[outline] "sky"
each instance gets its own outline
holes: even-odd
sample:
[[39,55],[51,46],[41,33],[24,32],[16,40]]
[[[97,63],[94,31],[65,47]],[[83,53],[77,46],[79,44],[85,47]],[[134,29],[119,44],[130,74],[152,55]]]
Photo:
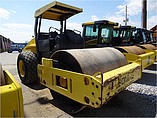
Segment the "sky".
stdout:
[[[114,22],[118,22],[119,24],[124,25],[123,19],[124,21],[125,17],[125,9],[127,4],[128,11],[127,16],[128,14],[129,21],[127,24],[132,26],[141,27],[141,18],[142,4],[142,0],[56,0],[60,2],[61,2],[78,7],[83,9],[83,12],[72,17],[67,20],[67,28],[70,29],[75,29],[81,31],[82,31],[82,23],[91,21],[102,20],[109,20]],[[0,35],[2,35],[7,38],[9,38],[14,42],[20,43],[25,42],[27,42],[31,40],[32,36],[34,36],[34,14],[36,10],[49,3],[53,1],[51,0],[0,0]],[[149,29],[156,25],[157,23],[157,0],[147,0],[147,17],[148,15],[147,24],[147,28]],[[53,22],[44,20],[43,25],[42,27],[44,31],[48,32],[49,26],[53,26],[59,29],[59,22]]]

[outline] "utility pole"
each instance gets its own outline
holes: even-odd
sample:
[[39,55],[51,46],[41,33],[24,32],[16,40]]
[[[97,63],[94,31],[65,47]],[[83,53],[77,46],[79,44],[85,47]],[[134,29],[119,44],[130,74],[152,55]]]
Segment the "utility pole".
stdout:
[[125,26],[127,26],[127,23],[129,20],[127,16],[127,6],[126,4],[125,15],[125,20],[122,21],[125,22]]
[[147,0],[143,0],[142,3],[142,27],[146,29],[147,29]]

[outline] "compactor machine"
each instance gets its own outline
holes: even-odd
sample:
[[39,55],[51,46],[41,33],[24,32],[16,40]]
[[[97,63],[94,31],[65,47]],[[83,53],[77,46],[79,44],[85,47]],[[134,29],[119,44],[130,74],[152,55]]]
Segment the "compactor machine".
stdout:
[[133,41],[132,38],[133,32],[136,27],[132,26],[115,26],[113,30],[113,33],[112,42],[114,46],[130,46],[134,45],[135,41],[134,43],[134,39]]
[[114,27],[114,31],[112,26],[111,28],[111,25],[109,29],[106,25],[107,21],[103,20],[99,21],[83,23],[83,38],[85,39],[86,45],[89,45],[94,39],[96,43],[92,46],[93,48],[95,44],[95,47],[99,46],[100,47],[104,47],[108,46],[112,47],[113,46],[124,54],[127,59],[130,60],[134,61],[140,58],[142,61],[141,66],[142,64],[142,69],[143,69],[153,64],[154,62],[155,57],[154,52],[149,51],[145,51],[141,48],[137,46],[133,46],[133,41],[131,41],[132,35],[132,33],[135,27],[129,26],[117,26],[116,24],[112,23],[112,24]]
[[[86,44],[84,38],[82,38],[80,34],[74,31],[66,29],[66,20],[72,16],[81,12],[82,12],[82,9],[69,5],[55,1],[39,9],[35,13],[35,39],[32,39],[24,49],[18,56],[17,63],[18,73],[21,80],[23,84],[29,84],[34,83],[38,81],[45,86],[49,88],[53,97],[54,98],[74,107],[68,111],[69,107],[66,107],[66,111],[74,113],[77,112],[86,106],[94,108],[98,108],[111,99],[115,95],[123,90],[132,83],[137,80],[141,78],[141,59],[137,59],[130,63],[121,52],[116,49],[111,47],[101,48],[86,48]],[[62,28],[58,29],[52,26],[51,25],[47,32],[42,32],[40,30],[43,18],[44,19],[59,21]],[[107,31],[107,32],[111,33],[110,30],[104,30],[104,34]],[[98,30],[94,28],[88,30],[97,31]],[[108,23],[113,26],[112,22]],[[107,28],[110,25],[106,25]],[[57,31],[52,31],[52,29],[55,30]]]
[[91,22],[87,22],[82,24],[83,30],[82,37],[84,38],[85,46],[85,47],[89,48],[102,47],[111,47],[115,44],[111,43],[112,41],[112,34],[114,26],[118,26],[118,23],[109,21],[107,20],[101,20],[99,21]]
[[134,40],[136,43],[135,44],[146,51],[147,52],[151,52],[149,51],[154,52],[155,56],[155,61],[157,61],[157,48],[156,44],[153,39],[153,35],[152,37],[153,33],[153,31],[148,30],[141,28],[137,28],[133,31],[132,40]]
[[154,33],[156,33],[151,30],[147,30],[143,28],[135,28],[133,31],[132,35],[132,39],[134,42],[134,44],[147,44],[145,43],[150,44],[154,44],[155,46],[155,40],[153,36]]
[[147,35],[146,34],[147,30],[143,28],[135,28],[133,31],[132,36],[131,40],[132,38],[132,40],[135,45],[138,44],[143,44],[147,43]]

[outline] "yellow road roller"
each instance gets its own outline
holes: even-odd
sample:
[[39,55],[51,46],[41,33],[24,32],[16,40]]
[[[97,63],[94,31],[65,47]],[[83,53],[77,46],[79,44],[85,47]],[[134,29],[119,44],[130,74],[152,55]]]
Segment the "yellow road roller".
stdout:
[[[136,61],[136,58],[141,58],[142,62],[142,69],[144,69],[153,64],[155,60],[155,51],[153,50],[144,50],[141,46],[143,45],[138,44],[136,43],[140,43],[141,40],[140,37],[138,39],[133,36],[135,36],[135,32],[134,32],[136,29],[136,27],[130,26],[122,26],[118,27],[114,27],[114,32],[115,34],[118,29],[120,31],[115,35],[117,35],[117,39],[120,40],[121,40],[121,44],[118,44],[122,46],[116,46],[116,48],[120,50],[120,51],[124,53],[124,55],[130,58],[134,58]],[[133,56],[134,57],[129,57],[129,56]],[[129,55],[126,53],[130,53]]]
[[[35,13],[35,39],[32,39],[20,54],[18,55],[17,64],[18,73],[22,83],[26,84],[30,84],[34,83],[38,81],[42,84],[50,89],[51,93],[55,99],[59,100],[73,107],[68,111],[69,107],[66,107],[66,111],[73,113],[77,112],[84,108],[84,106],[88,106],[94,108],[98,108],[111,99],[115,95],[123,90],[132,83],[137,80],[141,78],[142,67],[141,66],[141,58],[133,61],[126,60],[125,56],[119,51],[116,49],[111,47],[99,48],[87,48],[85,40],[78,31],[66,29],[66,20],[72,16],[81,12],[82,12],[82,9],[69,5],[55,1],[39,9]],[[52,26],[48,27],[48,32],[42,32],[41,29],[42,19],[54,20],[55,21],[60,21],[61,28],[59,29]],[[114,23],[108,22],[113,27]],[[109,30],[113,28],[109,28]]]
[[[41,83],[51,89],[52,96],[58,99],[58,93],[56,96],[56,92],[65,96],[69,98],[74,101],[80,103],[74,106],[75,110],[72,109],[70,112],[76,112],[83,108],[86,106],[94,108],[98,108],[108,101],[114,96],[123,90],[132,83],[140,78],[141,78],[141,70],[142,72],[141,63],[141,59],[137,60],[131,63],[128,61],[126,59],[122,53],[116,49],[109,47],[104,48],[98,48],[84,49],[62,50],[57,51],[52,55],[52,59],[42,58],[42,63],[38,65],[38,75]],[[75,108],[77,105],[78,109]],[[105,59],[104,57],[105,54]]]
[[146,51],[144,52],[154,52],[155,54],[155,61],[157,61],[157,47],[153,46],[155,45],[149,44],[143,44],[141,45],[137,45],[140,47]]
[[0,117],[24,117],[24,113],[23,98],[22,91],[21,87],[15,79],[11,74],[10,72],[4,69],[3,71],[2,67],[0,63],[0,99],[1,97],[0,104],[1,108]]
[[153,38],[153,32],[152,31],[141,28],[137,28],[133,30],[133,37],[132,37],[135,42],[136,45],[143,49],[147,52],[151,52],[150,51],[155,53],[155,61],[157,61],[157,47],[155,42]]
[[[87,46],[90,45],[92,45],[92,47],[106,47],[108,46],[113,47],[117,49],[123,53],[130,62],[130,60],[134,61],[138,59],[140,59],[142,60],[141,64],[142,66],[142,70],[147,67],[153,64],[154,62],[155,56],[154,52],[150,51],[145,51],[141,48],[137,46],[131,46],[134,44],[131,41],[132,30],[136,27],[128,26],[117,26],[117,24],[104,20],[100,20],[100,21],[91,22],[83,23],[83,37],[85,40]],[[107,24],[111,24],[115,27],[114,28],[110,26],[106,25]],[[90,43],[94,41],[96,42],[94,43]]]

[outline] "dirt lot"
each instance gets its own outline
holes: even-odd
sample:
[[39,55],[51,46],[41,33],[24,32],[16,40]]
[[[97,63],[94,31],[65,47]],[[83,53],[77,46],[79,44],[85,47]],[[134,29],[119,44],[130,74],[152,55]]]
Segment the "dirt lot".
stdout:
[[157,117],[156,107],[157,95],[157,88],[156,84],[157,80],[157,73],[156,69],[157,63],[154,64],[148,68],[143,71],[142,75],[142,79],[139,80],[131,85],[124,91],[119,94],[113,98],[106,104],[101,107],[102,108],[96,109],[86,108],[80,112],[76,114],[67,114],[63,109],[58,103],[51,95],[49,89],[46,88],[41,85],[26,86],[21,83],[19,78],[17,74],[16,64],[16,60],[18,53],[19,52],[7,53],[6,52],[0,54],[0,61],[5,69],[8,69],[18,81],[21,85],[23,90],[24,106],[24,110],[26,118],[27,117],[78,117],[100,117],[98,116],[104,117],[102,116],[110,117],[114,116],[123,117],[127,116],[128,117],[134,116],[134,117],[138,116],[139,117]]

